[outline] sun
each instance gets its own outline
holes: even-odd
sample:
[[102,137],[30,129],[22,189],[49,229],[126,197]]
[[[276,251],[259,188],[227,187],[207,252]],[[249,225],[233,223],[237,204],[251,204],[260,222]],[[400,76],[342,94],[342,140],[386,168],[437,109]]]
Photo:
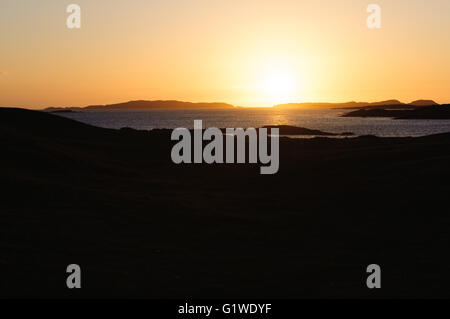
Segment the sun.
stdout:
[[299,84],[296,78],[291,70],[282,68],[271,68],[264,72],[261,77],[261,82],[259,86],[259,90],[262,97],[268,103],[272,105],[277,104],[286,103],[292,101],[295,97]]

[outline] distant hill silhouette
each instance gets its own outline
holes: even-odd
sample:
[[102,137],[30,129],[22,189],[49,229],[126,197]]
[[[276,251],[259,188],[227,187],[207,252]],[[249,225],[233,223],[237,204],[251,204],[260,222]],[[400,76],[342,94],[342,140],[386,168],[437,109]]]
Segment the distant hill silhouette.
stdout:
[[304,108],[370,108],[382,106],[382,107],[389,106],[395,106],[399,108],[403,108],[413,106],[423,106],[440,105],[435,102],[431,100],[420,100],[414,101],[410,103],[404,103],[396,99],[387,100],[376,102],[356,102],[354,101],[342,103],[318,103],[314,102],[298,103],[292,103],[275,105],[274,107],[287,109]]
[[377,102],[369,103],[369,106],[373,106],[388,105],[400,105],[405,104],[395,99],[391,99],[393,100],[389,100]]
[[439,105],[439,104],[432,100],[418,100],[411,102],[410,105],[417,106],[432,106]]
[[405,104],[395,99],[377,102],[355,102],[355,101],[340,103],[326,103],[316,102],[296,103],[292,103],[275,105],[274,107],[281,108],[286,108],[290,109],[297,108],[359,108],[371,106],[390,105],[401,105]]
[[[51,107],[43,109],[49,112],[64,112],[88,110],[141,110],[164,109],[170,110],[183,109],[241,109],[246,107],[237,107],[231,104],[219,102],[206,103],[200,102],[201,103],[179,101],[175,100],[138,100],[120,103],[103,105],[92,105],[84,107]],[[355,108],[353,109],[380,107],[391,106],[398,108],[408,108],[412,106],[416,107],[425,106],[440,105],[431,100],[417,100],[408,104],[395,99],[376,102],[357,102],[353,101],[344,103],[322,102],[288,103],[275,105],[274,108],[285,109],[323,108]]]
[[224,103],[199,103],[187,102],[172,100],[157,100],[153,101],[143,100],[139,100],[135,101],[130,101],[122,103],[113,104],[105,105],[92,105],[84,107],[66,107],[68,108],[60,107],[61,108],[55,107],[46,108],[45,111],[52,111],[52,112],[64,110],[139,110],[162,109],[211,109],[230,108],[234,108],[234,106],[230,104]]

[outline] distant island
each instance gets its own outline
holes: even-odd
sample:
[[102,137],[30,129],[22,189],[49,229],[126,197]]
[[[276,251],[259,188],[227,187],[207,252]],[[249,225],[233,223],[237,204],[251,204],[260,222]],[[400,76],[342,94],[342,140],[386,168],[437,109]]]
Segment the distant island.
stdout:
[[187,102],[172,100],[157,100],[153,101],[143,100],[138,100],[136,101],[130,101],[122,103],[113,104],[105,105],[92,105],[84,107],[53,107],[45,108],[44,111],[53,112],[58,112],[70,110],[117,110],[142,110],[165,109],[171,110],[182,109],[231,109],[235,107],[230,104],[217,102],[211,103],[202,103]]
[[[155,109],[168,110],[197,109],[248,109],[248,107],[236,106],[228,103],[218,102],[189,102],[173,100],[138,100],[120,103],[101,105],[91,105],[83,107],[49,107],[42,110],[49,112],[58,113],[81,111],[89,111],[132,110],[157,110]],[[291,103],[274,105],[273,109],[300,109],[323,108],[361,109],[368,109],[377,108],[382,109],[388,107],[398,109],[406,109],[429,106],[439,106],[439,104],[431,100],[417,100],[410,103],[404,103],[395,99],[376,102],[356,102],[354,101],[342,103],[307,102],[303,103]]]
[[450,104],[445,105],[417,106],[412,106],[409,108],[398,108],[386,106],[381,108],[364,108],[346,113],[347,114],[341,115],[344,117],[388,117],[396,119],[450,119]]
[[[324,131],[295,126],[287,125],[268,125],[264,126],[255,128],[258,130],[262,128],[268,129],[272,129],[274,128],[279,129],[279,135],[284,136],[296,136],[327,137],[352,137],[356,136],[354,133],[350,132],[333,133]],[[173,129],[163,128],[157,128],[150,131],[155,134],[166,135],[170,135]],[[139,130],[128,127],[124,127],[119,130],[129,132],[138,132]],[[226,132],[227,128],[219,128],[224,135]],[[193,133],[194,129],[190,129],[190,132]],[[204,132],[206,129],[201,130]],[[269,135],[271,135],[269,130]]]
[[434,101],[430,100],[417,100],[410,103],[402,103],[401,101],[394,99],[376,102],[355,102],[355,101],[340,103],[320,103],[315,102],[297,103],[292,103],[275,105],[274,108],[287,109],[291,109],[314,108],[353,108],[376,107],[395,106],[398,108],[406,108],[412,106],[425,106],[440,105]]
[[298,103],[282,104],[274,106],[275,108],[286,109],[319,108],[329,108],[354,109],[354,111],[351,111],[342,115],[344,117],[388,117],[396,119],[450,119],[450,104],[439,104],[432,100],[417,100],[410,103],[403,103],[398,100],[385,100],[387,101],[375,102],[358,102],[336,103]]
[[268,125],[262,127],[265,128],[270,129],[274,128],[278,128],[279,130],[279,134],[282,135],[297,135],[302,136],[300,135],[321,136],[351,136],[355,135],[351,132],[333,133],[310,129],[302,127],[293,126],[287,125]]

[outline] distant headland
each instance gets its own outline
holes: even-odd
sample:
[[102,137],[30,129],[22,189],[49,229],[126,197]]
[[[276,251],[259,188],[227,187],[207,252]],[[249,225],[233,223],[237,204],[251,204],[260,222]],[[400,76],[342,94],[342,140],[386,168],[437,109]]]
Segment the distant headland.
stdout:
[[44,111],[55,112],[59,112],[67,110],[77,111],[86,110],[105,110],[103,111],[112,110],[141,110],[164,109],[170,110],[183,109],[230,109],[235,107],[230,104],[218,102],[208,103],[201,102],[197,103],[193,102],[186,102],[174,100],[156,100],[152,101],[148,100],[137,100],[135,101],[130,101],[122,103],[111,104],[103,105],[92,105],[84,107],[53,107],[45,108]]
[[274,107],[282,109],[288,109],[311,108],[361,108],[368,107],[391,106],[401,107],[422,106],[427,106],[440,105],[432,100],[417,100],[410,103],[404,103],[400,101],[395,99],[376,102],[355,102],[355,101],[340,103],[318,103],[314,102],[298,103],[292,103],[275,105]]
[[[189,102],[173,100],[137,100],[126,102],[102,105],[92,105],[81,107],[50,107],[42,109],[49,112],[94,111],[125,110],[157,110],[155,109],[168,110],[197,109],[247,109],[250,107],[240,106],[236,106],[228,103],[220,102]],[[397,108],[405,108],[429,106],[438,106],[439,104],[432,100],[417,100],[410,103],[404,103],[395,99],[376,102],[356,102],[354,101],[341,103],[325,102],[308,102],[296,103],[278,104],[273,106],[274,109],[297,109],[320,108],[338,108],[355,109],[379,107],[394,106]]]

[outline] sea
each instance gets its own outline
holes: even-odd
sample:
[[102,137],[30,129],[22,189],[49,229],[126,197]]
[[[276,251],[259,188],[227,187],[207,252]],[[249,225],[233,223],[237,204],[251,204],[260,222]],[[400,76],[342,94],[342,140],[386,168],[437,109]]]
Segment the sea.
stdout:
[[450,132],[450,120],[399,120],[388,118],[364,118],[342,117],[341,115],[350,110],[338,109],[297,109],[285,110],[266,108],[239,108],[233,109],[183,110],[156,110],[134,111],[117,110],[111,111],[79,111],[71,113],[57,113],[59,115],[99,127],[119,129],[126,127],[141,130],[150,130],[158,128],[174,129],[180,127],[193,128],[194,120],[203,120],[203,127],[238,128],[261,127],[267,125],[291,125],[333,133],[352,132],[355,136],[368,135],[373,135],[381,137],[413,137]]

